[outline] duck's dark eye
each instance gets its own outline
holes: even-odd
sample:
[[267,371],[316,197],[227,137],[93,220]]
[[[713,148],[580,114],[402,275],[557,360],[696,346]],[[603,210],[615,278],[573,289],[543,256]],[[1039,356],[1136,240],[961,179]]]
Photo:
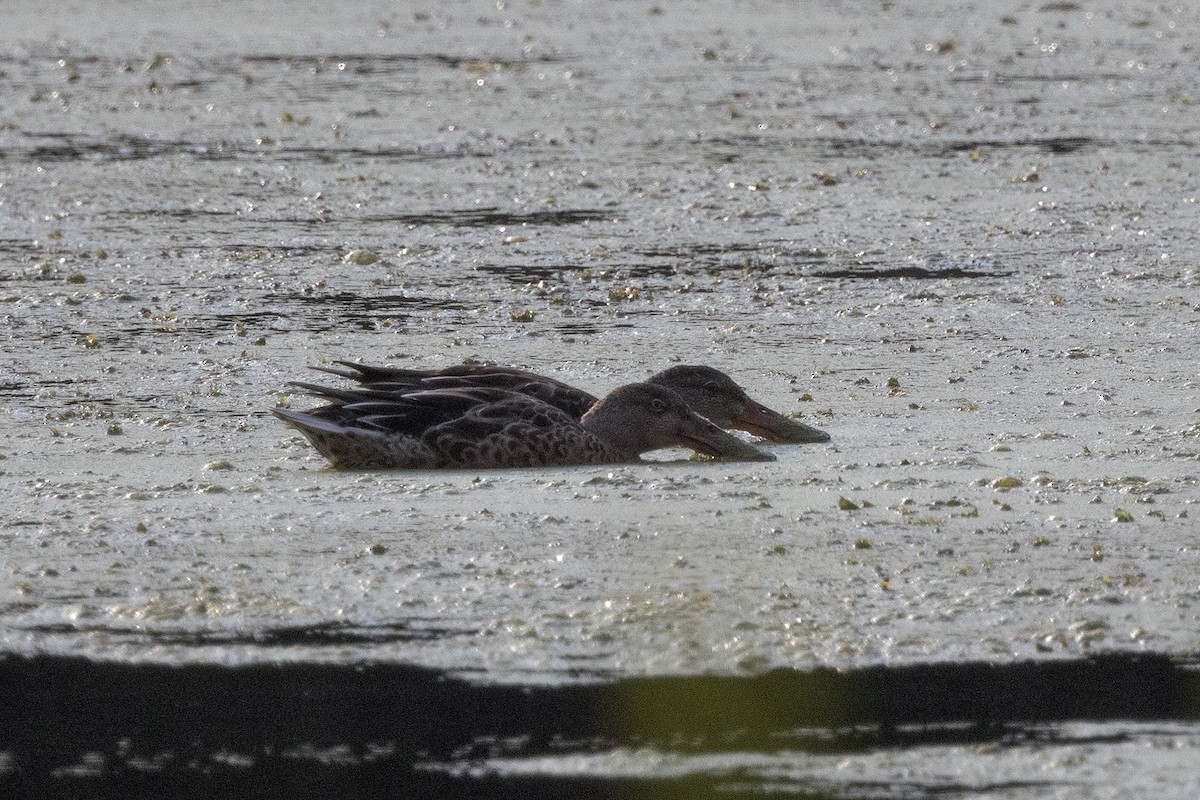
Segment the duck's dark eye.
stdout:
[[667,405],[663,400],[655,398],[651,400],[650,406],[652,411],[656,414],[663,414],[667,409]]
[[715,381],[707,381],[703,386],[704,389],[715,392],[720,390],[720,385]]

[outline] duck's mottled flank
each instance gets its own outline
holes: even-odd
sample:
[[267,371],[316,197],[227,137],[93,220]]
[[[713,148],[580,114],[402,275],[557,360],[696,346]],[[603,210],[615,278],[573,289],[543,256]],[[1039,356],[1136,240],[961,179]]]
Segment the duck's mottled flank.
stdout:
[[595,403],[579,419],[558,407],[521,392],[485,386],[407,391],[377,387],[349,390],[300,383],[301,388],[333,402],[306,412],[277,408],[272,411],[286,423],[300,430],[333,467],[353,469],[396,468],[420,469],[526,467],[634,462],[644,452],[670,446],[684,446],[708,455],[741,460],[771,460],[775,458],[723,430],[693,411],[670,389],[643,382],[622,387]]

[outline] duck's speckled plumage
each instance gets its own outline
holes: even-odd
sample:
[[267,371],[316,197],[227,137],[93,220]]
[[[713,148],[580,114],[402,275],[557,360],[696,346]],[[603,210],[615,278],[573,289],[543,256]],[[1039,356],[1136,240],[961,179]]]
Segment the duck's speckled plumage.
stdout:
[[337,468],[485,468],[617,463],[637,460],[641,453],[669,446],[686,446],[706,454],[744,460],[774,460],[772,455],[758,450],[699,416],[670,390],[649,384],[632,384],[616,390],[597,403],[579,419],[557,407],[527,394],[490,387],[393,391],[371,388],[344,390],[299,383],[301,387],[333,402],[307,412],[273,409],[276,415],[300,431]]
[[[486,365],[460,365],[434,370],[420,370],[383,367],[336,361],[341,367],[317,367],[317,369],[357,381],[363,388],[386,393],[407,392],[427,389],[498,388],[529,395],[556,406],[577,419],[599,401],[595,396],[552,378],[519,369]],[[663,386],[675,392],[695,411],[724,429],[740,429],[772,441],[794,443],[827,442],[831,437],[825,432],[780,414],[754,400],[729,376],[711,367],[699,365],[676,365],[651,376],[647,383]]]

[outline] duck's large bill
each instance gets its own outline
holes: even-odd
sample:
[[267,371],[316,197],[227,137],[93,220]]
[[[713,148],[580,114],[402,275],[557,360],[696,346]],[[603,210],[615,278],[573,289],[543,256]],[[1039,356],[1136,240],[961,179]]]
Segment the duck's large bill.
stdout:
[[732,420],[733,427],[773,441],[793,443],[815,443],[831,441],[828,433],[785,416],[759,403],[751,401]]
[[695,414],[688,419],[681,436],[688,446],[700,453],[728,460],[741,461],[775,461],[777,456],[769,452],[764,451]]

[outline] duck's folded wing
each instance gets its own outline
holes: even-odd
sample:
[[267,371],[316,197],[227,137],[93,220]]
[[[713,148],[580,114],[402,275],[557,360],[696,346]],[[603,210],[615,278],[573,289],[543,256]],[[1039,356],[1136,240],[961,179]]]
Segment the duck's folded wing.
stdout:
[[345,369],[318,366],[313,368],[360,382],[363,391],[403,394],[416,391],[471,389],[499,389],[524,394],[555,406],[578,419],[599,400],[593,395],[557,380],[520,369],[482,365],[460,365],[434,370],[418,370],[372,366],[338,361]]
[[448,463],[479,467],[527,467],[576,464],[603,463],[612,459],[609,448],[581,426],[576,418],[554,406],[523,395],[515,395],[499,402],[478,404],[459,417],[429,429],[422,438],[423,444],[441,456]]
[[412,369],[371,365],[341,360],[336,360],[337,368],[323,365],[312,366],[312,369],[333,374],[367,384],[395,382],[405,384],[428,379],[445,378],[457,378],[464,379],[487,375],[508,375],[528,380],[554,380],[540,376],[535,373],[515,368],[481,364],[465,364],[436,369]]
[[341,414],[353,416],[357,425],[388,433],[403,434],[420,438],[429,431],[440,426],[472,418],[474,412],[513,397],[522,397],[502,390],[482,389],[460,389],[456,390],[422,391],[377,397],[365,397],[356,402],[346,403],[340,406]]

